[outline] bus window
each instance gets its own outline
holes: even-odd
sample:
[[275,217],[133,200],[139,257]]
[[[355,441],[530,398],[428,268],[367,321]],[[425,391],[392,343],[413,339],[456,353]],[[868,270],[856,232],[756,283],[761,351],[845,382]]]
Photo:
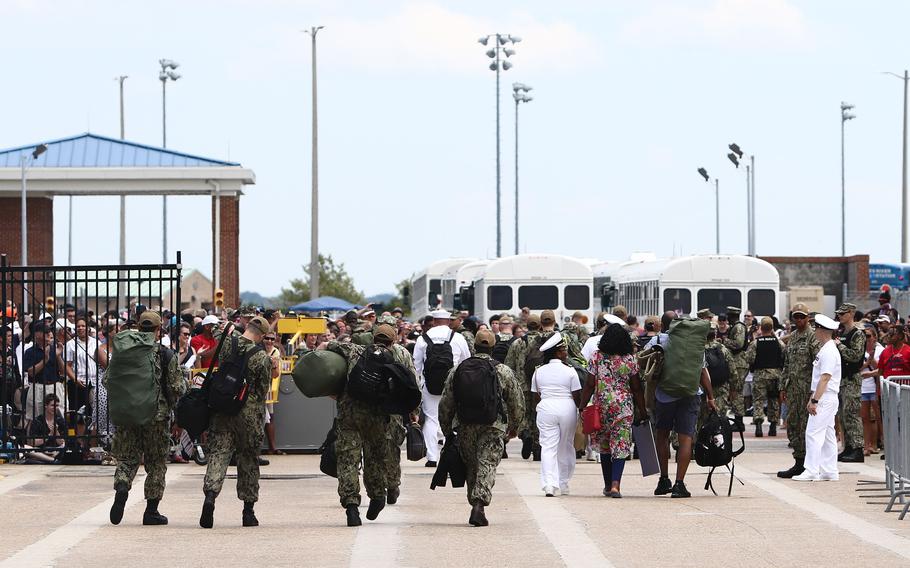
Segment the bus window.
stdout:
[[442,298],[442,283],[441,279],[431,279],[429,282],[429,287],[428,302],[430,307],[435,309],[439,305]]
[[736,289],[702,289],[698,291],[698,310],[707,308],[716,314],[725,314],[727,311],[727,306],[742,307],[742,299],[741,292]]
[[510,286],[498,285],[487,287],[487,305],[489,310],[508,310],[512,309],[512,289]]
[[747,300],[748,309],[756,316],[769,316],[775,314],[776,310],[775,294],[773,290],[769,289],[752,289],[748,291]]
[[[669,288],[664,290],[664,311],[676,311],[682,314],[687,315],[691,313],[691,308],[692,302],[690,290],[682,288]],[[649,315],[661,315],[659,314],[646,314]]]
[[526,286],[520,286],[518,292],[518,302],[521,307],[527,307],[533,310],[554,309],[559,308],[558,289],[556,285],[528,285]]
[[564,304],[566,309],[571,310],[586,310],[590,308],[591,298],[590,288],[586,285],[567,285],[564,290]]

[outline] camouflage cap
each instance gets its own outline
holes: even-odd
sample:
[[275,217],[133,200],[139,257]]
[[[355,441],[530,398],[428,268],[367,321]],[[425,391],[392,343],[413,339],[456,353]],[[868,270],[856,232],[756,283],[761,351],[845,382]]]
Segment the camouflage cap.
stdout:
[[256,316],[257,312],[256,307],[249,305],[243,306],[238,310],[241,317],[252,317]]
[[397,334],[395,330],[391,325],[385,324],[379,324],[375,329],[373,333],[374,337],[374,340],[380,338],[384,339],[390,342],[395,340]]
[[551,310],[543,310],[540,315],[540,323],[545,326],[554,325],[556,322],[556,318],[554,312]]
[[271,331],[270,325],[264,317],[260,316],[255,316],[248,322],[246,327],[253,330],[258,332],[264,335],[265,334]]
[[809,315],[809,309],[807,305],[803,303],[797,303],[792,307],[791,311],[791,315],[801,314],[807,316]]
[[388,325],[394,328],[398,325],[398,319],[390,315],[382,315],[377,319],[377,323],[381,325]]
[[138,323],[139,327],[144,330],[153,330],[161,326],[162,321],[160,316],[157,312],[146,310],[139,316]]
[[529,330],[538,330],[541,325],[541,319],[540,315],[536,314],[530,314],[527,319],[527,326]]
[[835,313],[839,315],[844,314],[850,312],[854,312],[858,309],[856,305],[852,303],[845,302],[840,305],[835,312]]
[[485,329],[478,331],[475,337],[475,345],[491,348],[495,345],[496,339],[494,335],[491,331]]
[[706,319],[713,318],[715,315],[710,309],[706,308],[704,309],[698,310],[697,315],[698,318],[702,319]]

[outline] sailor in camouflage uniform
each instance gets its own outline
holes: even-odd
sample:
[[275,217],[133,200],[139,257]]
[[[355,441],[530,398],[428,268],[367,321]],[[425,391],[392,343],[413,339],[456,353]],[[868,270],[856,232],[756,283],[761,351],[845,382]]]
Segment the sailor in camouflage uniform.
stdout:
[[740,321],[741,308],[732,306],[727,306],[727,316],[730,326],[727,336],[721,341],[733,355],[736,366],[731,371],[728,394],[728,404],[733,409],[736,426],[739,431],[744,431],[743,417],[745,413],[743,397],[743,391],[745,384],[745,378],[749,371],[749,365],[745,358],[745,353],[747,346],[747,330],[745,324]]
[[779,391],[783,365],[783,354],[785,347],[775,335],[773,319],[766,317],[761,320],[760,335],[751,342],[746,352],[745,357],[753,371],[753,422],[755,426],[755,437],[763,437],[762,425],[765,417],[764,407],[767,402],[769,424],[768,435],[773,437],[777,435],[776,431],[780,412]]
[[[165,489],[166,462],[170,446],[170,433],[169,422],[170,414],[180,396],[184,394],[187,384],[177,365],[177,358],[168,348],[159,345],[155,355],[155,375],[168,381],[165,394],[160,387],[160,379],[156,381],[157,399],[157,409],[153,422],[142,426],[121,426],[116,429],[113,439],[112,453],[117,461],[114,479],[115,498],[109,515],[111,523],[117,525],[121,522],[129,491],[142,460],[146,474],[144,493],[147,504],[143,517],[143,525],[168,525],[168,518],[159,513],[157,508]],[[138,319],[139,332],[154,334],[157,341],[160,337],[161,318],[158,313],[146,310]],[[167,359],[167,372],[162,375],[162,364]]]
[[[730,375],[735,371],[736,361],[732,354],[717,338],[717,325],[711,322],[711,329],[707,335],[706,351],[719,348],[727,364]],[[717,413],[721,416],[726,416],[729,409],[727,398],[728,396],[729,380],[718,387],[712,387],[717,409]],[[697,431],[699,431],[709,412],[706,401],[702,401],[701,410],[698,421]]]
[[[396,504],[400,495],[401,473],[400,463],[401,457],[401,446],[406,437],[406,430],[403,423],[406,418],[411,422],[417,423],[420,404],[414,410],[409,416],[397,415],[390,415],[387,437],[387,444],[389,452],[388,459],[386,503],[392,505]],[[412,356],[405,347],[396,342],[394,337],[390,339],[385,335],[376,333],[380,331],[387,332],[383,325],[395,330],[398,326],[398,319],[388,315],[382,315],[376,320],[379,325],[374,328],[374,343],[378,343],[389,347],[396,362],[406,367],[417,377],[418,387],[422,390],[423,385],[419,384],[421,380],[414,365]]]
[[838,415],[842,425],[844,436],[844,450],[838,457],[838,461],[856,463],[864,461],[864,433],[860,415],[861,399],[862,368],[865,358],[865,336],[862,329],[857,326],[854,321],[856,306],[851,303],[843,303],[836,311],[836,318],[841,324],[841,333],[838,344],[842,362],[842,377],[840,386]]
[[485,526],[489,524],[483,509],[490,504],[496,475],[496,470],[501,458],[506,437],[514,437],[517,426],[522,422],[524,414],[524,401],[519,383],[510,368],[495,361],[491,356],[496,339],[492,332],[482,329],[476,336],[476,357],[488,360],[495,364],[495,372],[500,383],[502,398],[502,411],[493,424],[459,424],[453,385],[454,369],[448,375],[440,402],[439,409],[440,426],[447,438],[451,436],[453,430],[457,432],[459,453],[466,466],[467,498],[472,507],[469,523],[475,526]]
[[[264,350],[260,349],[248,359],[245,375],[249,391],[248,397],[239,413],[234,416],[213,412],[208,432],[208,443],[209,457],[203,487],[205,498],[199,523],[204,528],[212,528],[215,501],[221,491],[228,467],[233,454],[237,465],[237,497],[244,502],[241,524],[245,527],[255,526],[259,524],[254,512],[254,505],[258,501],[259,487],[259,463],[258,458],[264,435],[264,402],[271,384],[271,359]],[[259,315],[248,322],[242,335],[234,331],[225,340],[218,358],[219,364],[236,356],[241,357],[258,347],[264,335],[271,331],[268,321]],[[237,337],[237,354],[233,353],[232,338]]]
[[785,361],[780,389],[788,406],[787,425],[787,434],[796,464],[787,470],[779,471],[776,476],[783,478],[791,478],[802,473],[804,469],[806,431],[808,420],[807,405],[809,401],[814,360],[820,348],[813,329],[809,323],[809,310],[805,304],[797,303],[791,310],[791,321],[795,322],[796,330],[784,338],[785,348]]
[[463,336],[468,346],[470,354],[473,356],[475,352],[475,339],[474,334],[463,325],[463,318],[460,312],[453,310],[450,315],[450,323],[449,325],[450,329]]
[[540,454],[539,433],[536,423],[536,405],[532,398],[530,377],[534,371],[527,372],[524,368],[528,352],[542,344],[540,316],[535,313],[528,316],[527,325],[528,332],[519,340],[512,342],[504,363],[511,369],[518,382],[521,386],[524,397],[524,417],[519,434],[523,442],[521,455],[524,459],[528,459],[533,453],[535,461],[540,461]]

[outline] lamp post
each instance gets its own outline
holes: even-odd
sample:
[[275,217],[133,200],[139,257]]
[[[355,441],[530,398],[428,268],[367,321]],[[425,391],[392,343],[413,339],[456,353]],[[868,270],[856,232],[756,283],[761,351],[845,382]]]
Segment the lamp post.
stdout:
[[21,175],[21,262],[23,267],[28,266],[27,218],[27,173],[34,161],[47,150],[46,144],[40,144],[29,154],[25,154],[20,157]]
[[519,184],[518,135],[518,127],[519,103],[528,103],[534,99],[526,94],[533,88],[522,83],[513,83],[513,98],[515,102],[515,255],[519,255]]
[[903,75],[899,75],[891,72],[884,72],[884,74],[892,75],[904,81],[903,113],[902,148],[902,178],[901,201],[901,263],[908,263],[908,250],[907,246],[908,234],[908,164],[908,82],[910,82],[910,74],[906,69]]
[[[716,254],[720,255],[720,244],[719,203],[719,179],[714,177],[715,187],[715,228]],[[710,177],[704,167],[702,167],[697,170],[700,175],[704,178],[706,182],[710,181]]]
[[520,42],[522,38],[508,34],[495,33],[479,38],[478,42],[486,46],[492,37],[494,41],[494,46],[486,51],[486,55],[495,61],[490,63],[489,68],[496,73],[496,231],[497,235],[496,256],[501,258],[501,178],[500,133],[500,70],[506,71],[512,67],[511,61],[500,59],[501,52],[507,59],[515,54],[515,50],[504,47],[509,41],[513,44]]
[[841,114],[841,186],[842,208],[841,215],[841,255],[846,257],[845,248],[845,125],[846,121],[854,119],[855,115],[848,112],[854,108],[854,105],[843,102],[840,103]]
[[738,144],[732,143],[727,146],[732,152],[727,154],[727,158],[738,168],[743,157],[748,157],[750,162],[746,167],[746,178],[747,192],[746,196],[747,204],[747,254],[751,256],[756,256],[756,231],[755,202],[755,156],[745,154]]
[[[125,230],[126,232],[125,210],[126,204],[125,199],[125,195],[120,195],[120,210],[119,259],[121,265],[125,265],[126,241]],[[125,140],[125,125],[124,102],[124,82],[129,76],[117,76],[115,80],[119,82],[119,98],[120,120],[120,139]]]
[[[162,147],[166,148],[167,141],[166,130],[166,85],[168,80],[175,81],[182,77],[173,70],[179,67],[179,63],[168,59],[160,59],[159,63],[161,67],[159,78],[162,84],[162,124],[163,128],[162,133]],[[162,241],[163,247],[163,263],[167,263],[167,195],[163,195],[162,205],[163,225],[163,237]]]
[[312,147],[311,204],[311,248],[310,271],[310,300],[319,298],[320,272],[318,237],[318,139],[317,116],[317,72],[316,39],[318,32],[325,26],[314,26],[304,32],[311,36],[312,48]]

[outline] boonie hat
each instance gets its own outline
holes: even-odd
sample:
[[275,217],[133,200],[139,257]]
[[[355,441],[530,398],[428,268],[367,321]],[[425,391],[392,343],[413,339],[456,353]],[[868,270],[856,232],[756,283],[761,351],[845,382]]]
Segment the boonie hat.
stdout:
[[496,344],[496,339],[494,335],[491,331],[487,330],[479,330],[475,337],[475,344],[485,347],[492,347]]
[[271,332],[270,326],[267,320],[261,316],[255,316],[248,322],[247,327],[259,332],[259,333],[264,334]]
[[832,330],[836,330],[839,326],[838,322],[827,316],[819,313],[814,316],[815,323],[817,327],[821,327],[825,329]]

